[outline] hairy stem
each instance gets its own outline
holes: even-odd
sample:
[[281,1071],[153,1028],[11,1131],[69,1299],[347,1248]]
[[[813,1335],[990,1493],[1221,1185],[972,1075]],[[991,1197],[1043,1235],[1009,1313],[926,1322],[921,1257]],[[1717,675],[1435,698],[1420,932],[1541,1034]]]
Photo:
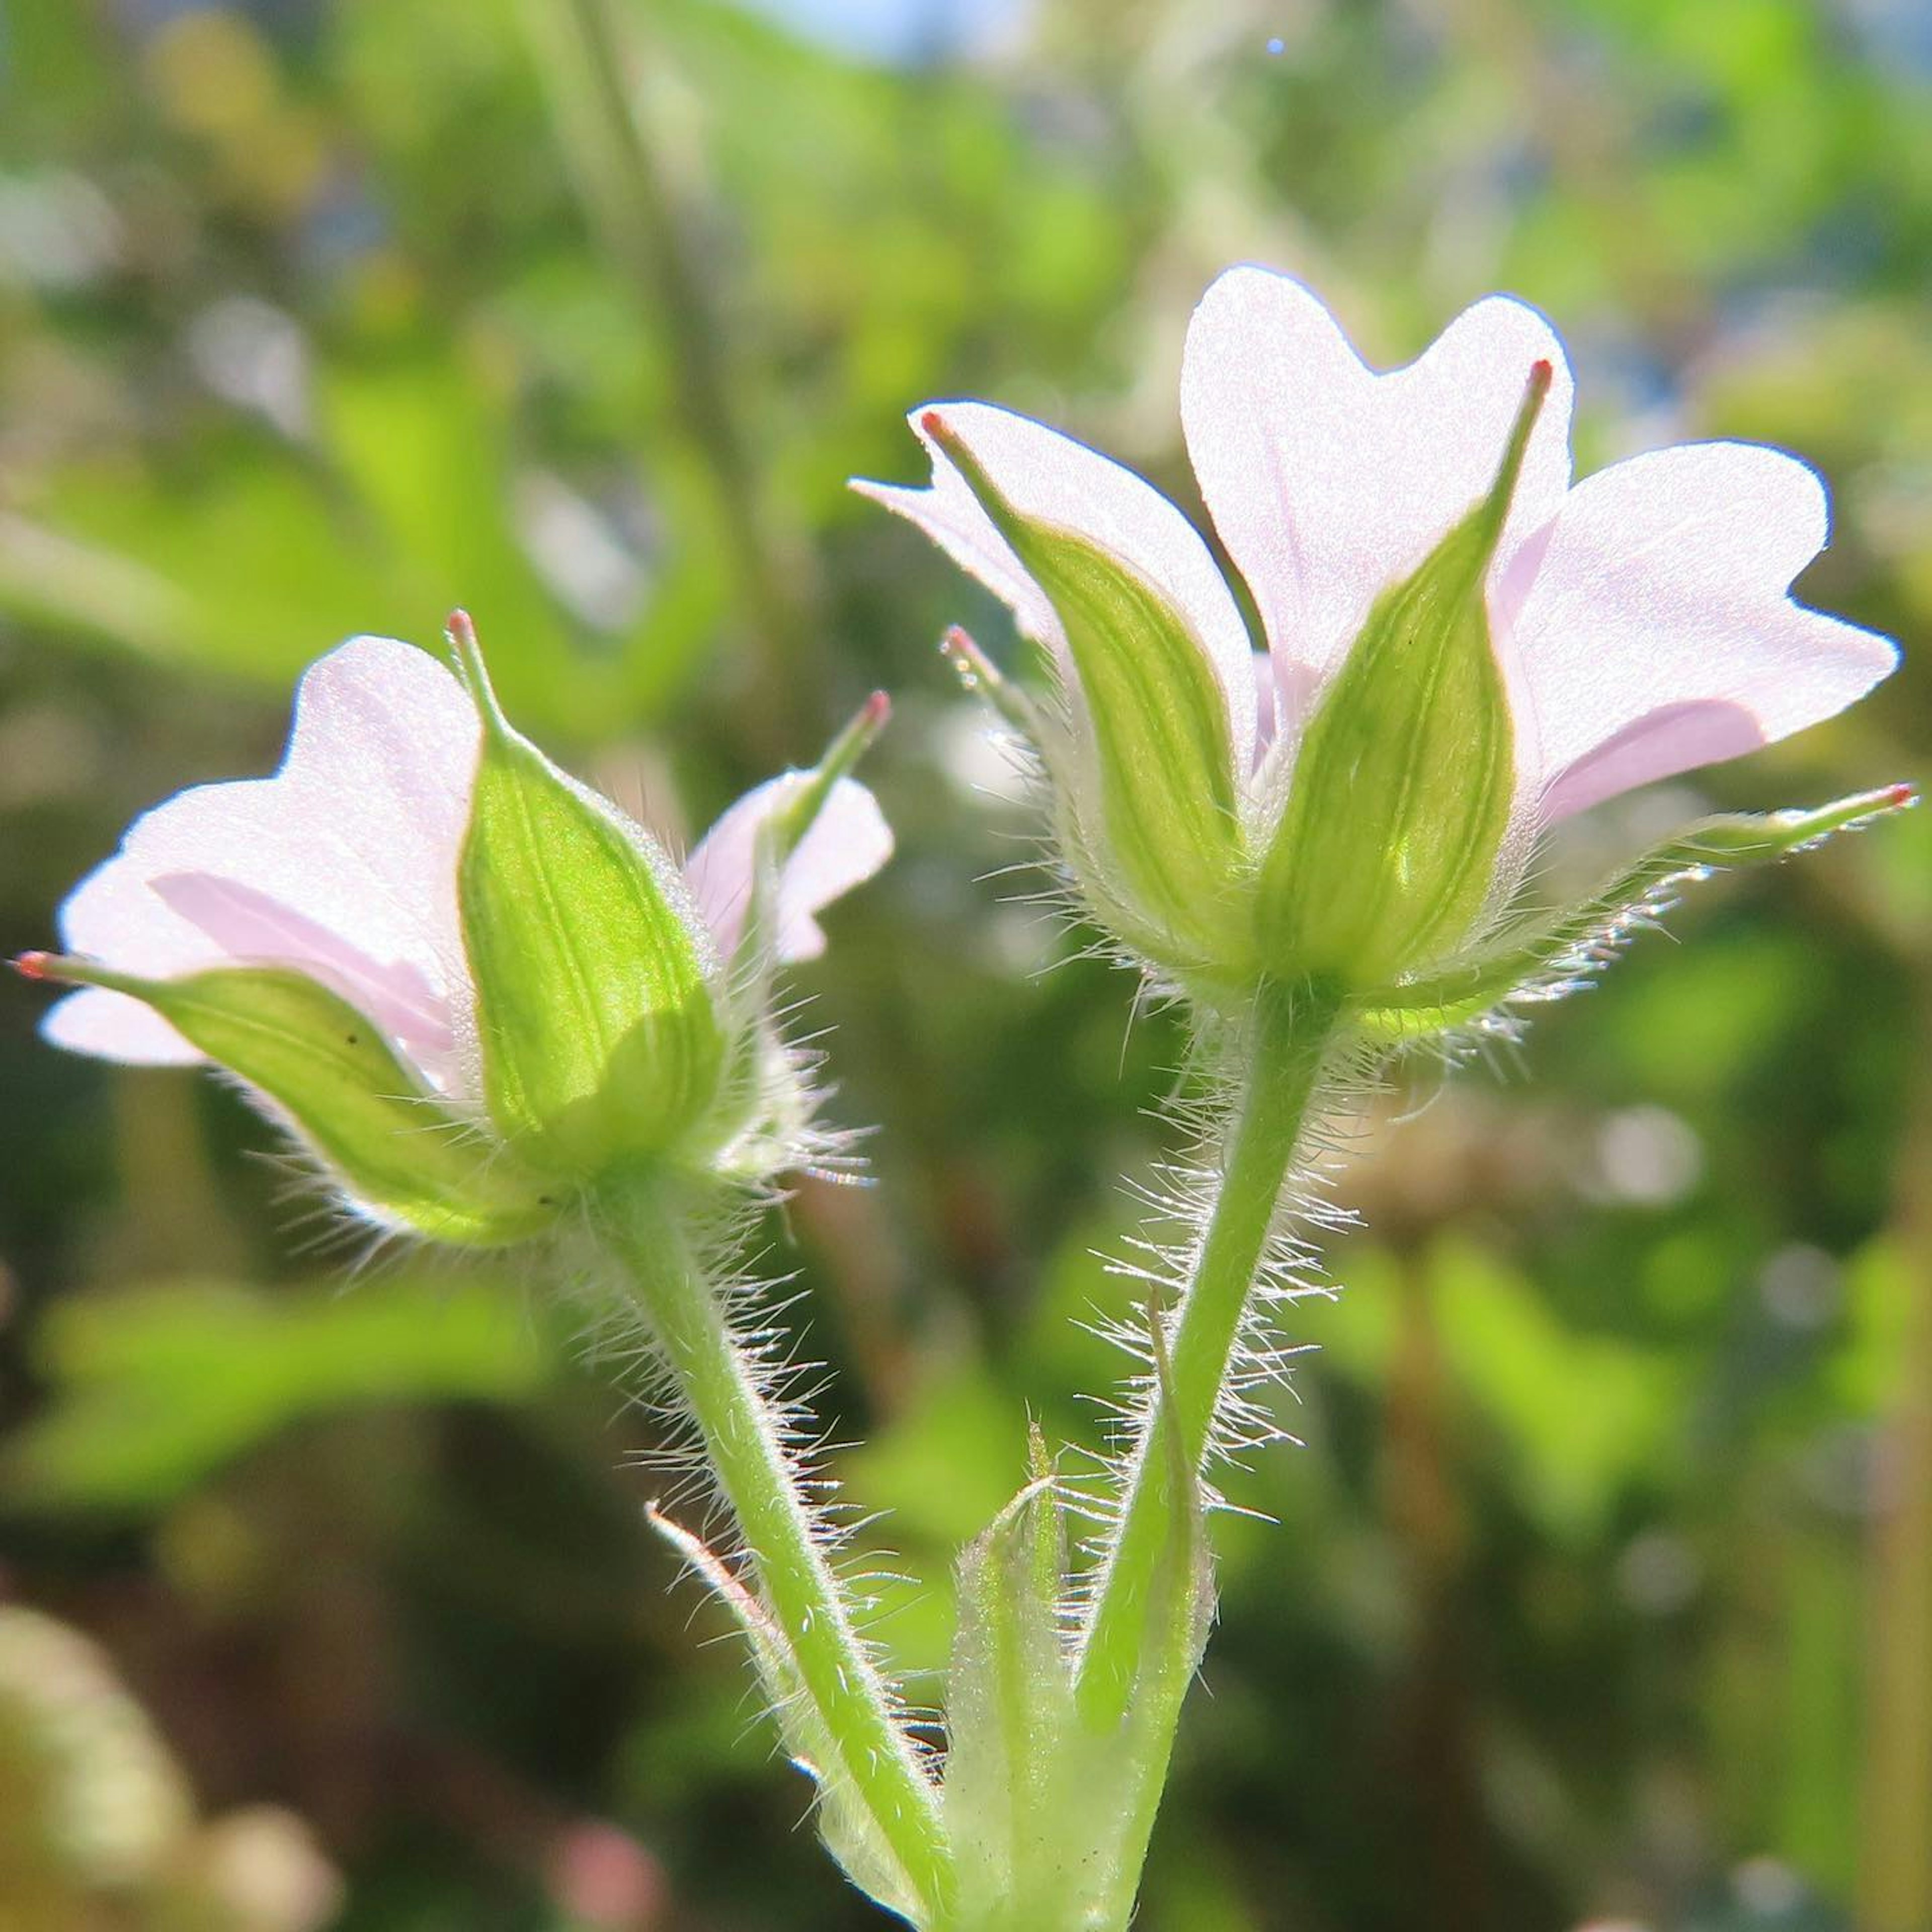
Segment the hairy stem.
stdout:
[[910,1886],[938,1917],[950,1895],[951,1868],[936,1791],[856,1631],[754,1369],[733,1334],[720,1291],[688,1242],[675,1234],[676,1216],[648,1193],[608,1203],[600,1226],[605,1244],[620,1264],[703,1437],[706,1452],[754,1564],[760,1592],[802,1686],[841,1757],[843,1780],[901,1865]]
[[1244,1090],[1224,1147],[1220,1190],[1168,1343],[1168,1368],[1152,1401],[1128,1472],[1121,1513],[1102,1557],[1099,1582],[1082,1648],[1078,1688],[1082,1710],[1092,1723],[1113,1723],[1127,1708],[1148,1639],[1148,1611],[1162,1552],[1169,1541],[1172,1486],[1161,1480],[1164,1432],[1174,1431],[1186,1467],[1199,1469],[1210,1445],[1214,1418],[1233,1364],[1242,1318],[1265,1250],[1281,1192],[1295,1161],[1306,1115],[1334,1037],[1339,1002],[1314,985],[1267,985],[1258,995],[1244,1043]]

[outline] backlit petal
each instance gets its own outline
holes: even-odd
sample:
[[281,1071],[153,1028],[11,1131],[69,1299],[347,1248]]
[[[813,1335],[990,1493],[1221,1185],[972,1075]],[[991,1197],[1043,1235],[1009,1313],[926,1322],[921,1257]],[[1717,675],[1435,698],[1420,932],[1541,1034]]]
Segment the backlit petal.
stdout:
[[1182,413],[1189,452],[1214,526],[1252,593],[1275,662],[1286,718],[1304,722],[1314,692],[1336,667],[1381,592],[1406,578],[1493,484],[1534,364],[1549,361],[1555,378],[1532,436],[1496,562],[1500,572],[1522,542],[1552,514],[1568,483],[1571,380],[1562,344],[1538,312],[1509,297],[1491,296],[1467,310],[1416,362],[1384,374],[1368,368],[1319,299],[1291,277],[1244,266],[1221,275],[1202,299],[1190,327],[1183,368]]
[[1238,605],[1200,534],[1174,505],[1132,471],[1068,437],[1024,417],[984,404],[949,401],[914,412],[910,420],[932,459],[933,487],[923,490],[865,482],[854,487],[917,524],[956,561],[1010,606],[1023,632],[1058,652],[1065,650],[1064,634],[1050,604],[980,506],[960,472],[935,445],[922,418],[934,412],[966,446],[1015,511],[1084,538],[1160,591],[1207,655],[1226,697],[1236,770],[1245,772],[1252,759],[1255,724],[1250,642]]
[[[871,792],[856,780],[841,778],[834,785],[812,824],[780,869],[778,885],[776,954],[784,962],[815,958],[824,951],[825,937],[814,915],[878,872],[894,849],[892,835]],[[807,774],[790,773],[766,782],[740,798],[722,815],[693,852],[686,868],[686,880],[723,952],[728,956],[737,944],[750,902],[758,833],[766,819],[790,802],[810,780]]]
[[1827,542],[1829,521],[1823,485],[1807,466],[1780,452],[1751,444],[1715,442],[1666,449],[1632,459],[1588,478],[1573,492],[1542,538],[1534,575],[1513,617],[1513,646],[1536,710],[1544,762],[1545,816],[1559,818],[1639,784],[1738,754],[1829,717],[1861,696],[1896,664],[1898,651],[1890,640],[1796,604],[1786,592],[1794,578]]
[[[386,983],[413,1018],[372,1012],[436,1083],[453,1090],[465,1078],[455,1042],[468,1034],[470,995],[455,904],[456,860],[469,814],[479,730],[473,708],[453,676],[424,653],[392,640],[364,637],[344,644],[315,664],[302,680],[287,755],[274,778],[200,787],[182,793],[136,820],[117,854],[80,884],[61,910],[60,929],[65,948],[146,977],[166,977],[236,961],[304,967],[356,999],[357,974]],[[109,1028],[106,1008],[75,1000],[67,1018],[48,1020],[87,1051],[109,1052],[119,1040],[152,1060],[166,1044],[152,1027]]]

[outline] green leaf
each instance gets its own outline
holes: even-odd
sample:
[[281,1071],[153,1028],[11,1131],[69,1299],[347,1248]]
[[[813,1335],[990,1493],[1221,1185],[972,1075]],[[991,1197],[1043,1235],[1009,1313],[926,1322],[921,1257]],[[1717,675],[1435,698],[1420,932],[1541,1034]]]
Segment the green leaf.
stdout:
[[1421,1039],[1473,1022],[1511,998],[1552,998],[1600,968],[1612,952],[1670,904],[1678,886],[1708,878],[1714,872],[1774,862],[1916,803],[1916,795],[1908,785],[1848,796],[1815,810],[1711,816],[1678,832],[1619,869],[1586,898],[1561,911],[1515,925],[1478,955],[1453,968],[1372,990],[1362,996],[1354,1023],[1371,1038],[1392,1046]]
[[52,1306],[34,1335],[35,1363],[54,1389],[52,1400],[12,1442],[0,1466],[0,1491],[16,1507],[137,1515],[160,1509],[284,1430],[307,1418],[363,1404],[454,1400],[521,1400],[542,1387],[551,1370],[520,1297],[493,1280],[466,1280],[458,1293],[447,1282],[400,1280],[368,1293],[281,1291],[269,1296],[227,1283],[182,1280],[68,1298]]
[[571,780],[507,724],[496,707],[465,618],[452,628],[485,724],[471,818],[459,864],[459,892],[466,947],[476,980],[486,1101],[499,1130],[541,1165],[586,1180],[625,1162],[673,1150],[717,1100],[725,1057],[724,1039],[710,992],[701,922],[668,857],[606,802]]
[[33,974],[118,992],[145,1002],[201,1052],[267,1099],[358,1204],[376,1220],[441,1242],[499,1246],[528,1239],[555,1222],[559,1197],[476,1124],[452,1113],[406,1069],[375,1024],[350,1003],[301,972],[280,968],[220,968],[167,981],[141,980],[82,959],[32,955]]
[[1551,370],[1538,364],[1492,492],[1442,540],[1411,577],[1378,599],[1298,751],[1288,804],[1259,871],[1256,932],[1269,970],[1281,976],[1324,976],[1352,986],[1376,982],[1453,949],[1480,914],[1510,825],[1516,776],[1508,695],[1490,638],[1484,585]]
[[[1226,698],[1203,646],[1162,594],[1136,572],[1084,538],[1048,521],[1024,516],[1006,500],[963,442],[936,418],[932,432],[1059,616],[1080,684],[1077,700],[1092,727],[1103,850],[1095,856],[1103,897],[1120,894],[1108,874],[1117,871],[1138,917],[1205,964],[1224,968],[1237,934],[1227,915],[1244,848]],[[1084,775],[1058,771],[1062,790],[1082,812]]]

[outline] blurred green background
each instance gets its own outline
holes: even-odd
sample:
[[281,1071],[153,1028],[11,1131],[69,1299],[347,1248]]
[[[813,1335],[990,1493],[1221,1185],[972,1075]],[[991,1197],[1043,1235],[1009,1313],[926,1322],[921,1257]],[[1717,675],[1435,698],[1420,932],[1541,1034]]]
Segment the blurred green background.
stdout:
[[[1019,1480],[1024,1415],[1084,1443],[1112,1364],[1075,1322],[1126,1292],[1095,1259],[1130,1234],[1178,1041],[989,874],[1024,854],[1028,826],[931,646],[955,616],[1011,650],[990,604],[844,482],[916,470],[902,411],[931,394],[982,394],[1059,422],[1188,494],[1174,388],[1186,311],[1220,266],[1256,258],[1310,278],[1373,356],[1411,356],[1468,299],[1503,286],[1556,316],[1579,364],[1585,466],[1664,441],[1733,434],[1790,443],[1829,477],[1838,532],[1807,596],[1907,640],[1906,669],[1854,713],[1789,746],[1598,814],[1550,862],[1586,869],[1705,805],[1775,806],[1926,772],[1932,691],[1932,16],[1918,0],[812,0],[0,1],[0,946],[46,944],[58,898],[136,812],[184,784],[270,766],[298,669],[354,630],[432,640],[452,603],[476,612],[511,708],[556,752],[680,836],[885,685],[899,712],[872,772],[901,839],[890,872],[836,914],[831,958],[797,976],[834,1039],[839,1120],[873,1124],[874,1190],[806,1186],[773,1236],[772,1266],[802,1268],[842,1473],[914,1576],[880,1631],[916,1672],[944,1659],[947,1558]],[[1331,1244],[1342,1298],[1293,1312],[1306,1357],[1283,1419],[1306,1444],[1256,1456],[1221,1527],[1225,1605],[1148,1875],[1152,1932],[1925,1930],[1932,1925],[1932,812],[1762,877],[1715,886],[1498,1063],[1392,1094],[1343,1190],[1366,1226]],[[37,1041],[35,990],[8,981],[0,1021],[0,1929],[395,1932],[860,1927],[873,1922],[820,1857],[728,1642],[642,1524],[652,1437],[528,1280],[412,1262],[366,1275],[291,1202],[266,1130],[212,1082],[65,1059]]]

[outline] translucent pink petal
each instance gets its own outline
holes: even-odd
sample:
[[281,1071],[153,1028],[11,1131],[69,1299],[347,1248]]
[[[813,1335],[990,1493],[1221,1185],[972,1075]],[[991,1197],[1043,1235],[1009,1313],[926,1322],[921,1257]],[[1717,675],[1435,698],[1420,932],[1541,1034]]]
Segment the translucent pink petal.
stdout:
[[1240,612],[1208,548],[1185,515],[1137,475],[1084,446],[1028,418],[984,404],[948,401],[915,411],[909,419],[932,459],[933,486],[924,490],[861,482],[854,487],[918,525],[957,562],[1010,606],[1024,632],[1060,652],[1066,640],[1051,607],[922,423],[934,411],[965,444],[1016,511],[1085,538],[1159,590],[1202,647],[1222,686],[1228,706],[1237,772],[1246,772],[1252,761],[1254,740],[1253,682],[1249,670],[1251,646]]
[[1562,343],[1536,310],[1508,297],[1489,297],[1464,312],[1417,362],[1380,374],[1364,363],[1326,308],[1298,280],[1255,267],[1239,267],[1220,277],[1198,305],[1187,335],[1182,381],[1182,415],[1190,455],[1216,530],[1252,593],[1276,664],[1285,717],[1300,720],[1313,692],[1342,658],[1378,592],[1406,577],[1493,483],[1534,363],[1549,361],[1555,380],[1532,439],[1498,558],[1498,568],[1553,512],[1568,484],[1571,380]]
[[[474,1010],[456,907],[456,860],[468,817],[480,731],[472,706],[452,676],[423,652],[392,640],[353,639],[316,663],[302,680],[288,753],[274,778],[192,788],[146,814],[129,830],[118,854],[81,882],[61,910],[64,946],[142,976],[164,977],[238,960],[303,967],[350,992],[338,976],[345,963],[390,986],[402,1003],[377,1024],[406,1019],[394,1036],[445,1091],[466,1091]],[[118,1053],[117,1040],[153,1058],[164,1044],[152,1028],[107,1029],[103,1006],[73,1002],[74,1015],[58,1022],[85,1050]]]
[[130,997],[89,987],[70,993],[48,1010],[41,1023],[42,1034],[52,1042],[68,1050],[130,1064],[154,1066],[196,1064],[202,1056],[154,1011]]
[[1788,586],[1828,539],[1828,518],[1824,487],[1807,466],[1780,452],[1754,445],[1718,442],[1678,447],[1636,458],[1591,476],[1572,492],[1538,544],[1534,571],[1507,620],[1511,648],[1535,709],[1542,753],[1545,817],[1558,819],[1638,784],[1736,755],[1824,719],[1851,704],[1894,668],[1898,653],[1889,640],[1793,602]]
[[[778,884],[776,955],[785,962],[815,958],[825,950],[825,937],[813,915],[878,872],[892,855],[892,836],[870,791],[857,781],[843,778],[837,782],[813,823],[781,869]],[[720,817],[692,854],[684,871],[694,897],[726,956],[736,947],[750,901],[758,834],[766,819],[790,802],[810,780],[806,775],[794,772],[767,782],[740,798]]]
[[150,888],[165,905],[204,932],[230,959],[302,964],[352,1002],[405,1052],[427,1060],[448,1055],[454,1046],[447,1003],[419,968],[406,958],[374,959],[356,944],[278,901],[238,881],[204,873],[164,874],[150,881]]

